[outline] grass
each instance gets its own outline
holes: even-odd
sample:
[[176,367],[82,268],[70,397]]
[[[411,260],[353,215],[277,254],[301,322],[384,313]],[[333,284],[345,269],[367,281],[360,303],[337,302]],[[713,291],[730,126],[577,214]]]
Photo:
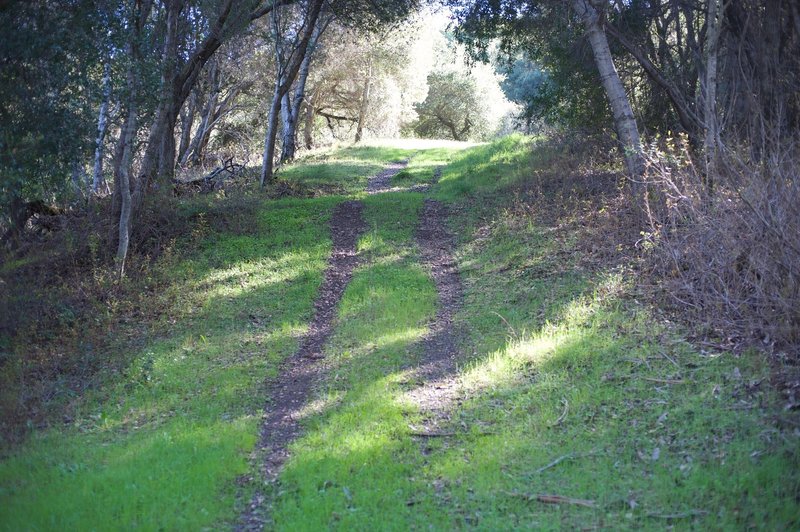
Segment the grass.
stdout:
[[19,451],[0,463],[0,528],[8,530],[39,529],[199,529],[235,519],[235,478],[249,471],[247,457],[255,442],[264,400],[262,382],[266,376],[274,376],[279,362],[296,348],[296,337],[311,316],[312,304],[331,245],[325,226],[337,197],[302,201],[288,200],[270,203],[258,211],[253,235],[212,232],[185,247],[181,258],[163,267],[173,283],[164,298],[172,301],[169,314],[173,329],[162,338],[144,339],[126,372],[103,388],[87,395],[69,425],[35,433]]
[[417,152],[410,161],[408,167],[397,173],[392,179],[392,186],[407,188],[416,185],[424,185],[431,184],[434,180],[435,171],[437,167],[444,167],[458,151],[452,147],[441,147],[439,148],[433,148]]
[[279,174],[280,179],[291,182],[297,182],[326,194],[357,194],[365,189],[368,177],[379,172],[387,162],[407,159],[414,152],[409,149],[386,146],[363,146],[359,145],[340,149],[334,151],[324,150],[313,152],[281,170]]
[[402,391],[403,375],[416,351],[415,346],[426,330],[425,325],[435,311],[435,290],[425,271],[419,266],[413,234],[422,199],[419,195],[387,194],[366,199],[365,217],[371,229],[361,239],[359,247],[365,252],[368,262],[358,270],[344,295],[339,314],[340,325],[326,350],[330,367],[329,378],[320,391],[319,402],[336,405],[308,419],[307,434],[293,446],[293,456],[284,471],[272,514],[276,528],[286,530],[308,530],[332,527],[347,529],[364,527],[366,523],[388,523],[387,518],[400,524],[415,511],[405,504],[415,491],[408,479],[417,460],[417,448],[406,434],[407,409],[392,399]]
[[[765,360],[758,352],[736,355],[701,350],[686,341],[681,330],[639,299],[633,272],[627,265],[587,267],[578,250],[584,234],[553,216],[539,216],[520,201],[517,188],[552,162],[552,154],[527,137],[513,136],[464,150],[462,146],[387,145],[349,148],[311,156],[282,171],[282,176],[313,188],[344,191],[363,200],[368,228],[358,243],[364,259],[343,296],[334,335],[326,346],[326,377],[304,412],[305,435],[297,440],[278,482],[268,487],[269,527],[282,530],[351,529],[560,529],[565,528],[678,529],[794,529],[800,525],[797,414],[782,410]],[[258,207],[253,231],[229,231],[213,220],[157,266],[169,282],[160,297],[169,309],[158,335],[135,336],[124,344],[135,351],[124,371],[78,401],[73,419],[63,426],[39,431],[0,464],[0,529],[225,528],[236,518],[237,477],[254,474],[246,456],[253,450],[264,400],[263,378],[275,375],[280,361],[296,349],[298,335],[306,328],[330,246],[325,222],[341,196],[270,201]],[[420,342],[436,309],[435,287],[420,262],[414,235],[424,196],[410,191],[363,196],[364,177],[399,158],[411,158],[406,173],[395,178],[397,187],[431,182],[435,167],[446,164],[440,182],[427,193],[450,204],[466,301],[456,317],[464,355],[458,374],[463,399],[442,431],[450,435],[421,442],[410,434],[420,415],[403,397],[415,383],[409,372],[421,355]],[[591,501],[588,506],[541,502],[544,494]]]
[[[782,426],[778,397],[768,384],[770,368],[759,354],[704,353],[686,342],[678,331],[633,298],[634,288],[628,269],[585,270],[571,249],[579,235],[560,232],[513,207],[514,187],[528,176],[532,165],[547,160],[547,153],[531,153],[528,139],[513,137],[462,153],[437,154],[430,165],[417,155],[403,180],[425,181],[433,166],[451,158],[435,195],[454,204],[453,226],[460,238],[458,258],[466,286],[466,302],[459,318],[469,359],[461,374],[464,402],[452,415],[451,437],[418,444],[409,435],[416,413],[400,399],[408,383],[405,361],[414,360],[424,314],[406,322],[401,295],[386,287],[387,283],[402,284],[394,278],[399,256],[414,258],[414,243],[400,235],[388,241],[371,233],[362,240],[362,248],[384,250],[371,256],[372,263],[392,263],[396,267],[368,278],[373,295],[348,302],[363,291],[364,270],[353,282],[342,305],[342,324],[329,348],[333,376],[316,401],[328,406],[307,419],[308,434],[298,441],[273,499],[274,527],[281,529],[423,528],[448,529],[575,528],[752,527],[779,528],[798,524],[797,495],[799,491],[797,436]],[[549,505],[536,499],[544,494],[591,500],[591,508],[571,504]],[[382,318],[387,305],[408,329],[398,334],[392,321]],[[395,194],[408,203],[418,201],[414,194]]]

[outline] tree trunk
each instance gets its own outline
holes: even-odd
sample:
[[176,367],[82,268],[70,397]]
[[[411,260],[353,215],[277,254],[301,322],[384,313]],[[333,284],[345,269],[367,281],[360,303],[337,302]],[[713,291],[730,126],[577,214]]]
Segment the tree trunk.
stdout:
[[177,112],[173,107],[169,107],[165,119],[164,132],[162,135],[162,143],[159,158],[158,175],[165,183],[169,183],[174,179],[176,163],[176,152],[175,137],[174,133],[177,121]]
[[145,195],[152,181],[157,177],[170,181],[174,177],[175,152],[174,129],[178,113],[184,101],[177,98],[176,77],[178,54],[177,33],[179,16],[184,3],[179,0],[167,0],[164,41],[162,56],[161,78],[158,107],[155,120],[151,129],[138,177],[135,182],[132,197],[132,216],[136,217],[143,207]]
[[197,94],[194,90],[190,96],[188,104],[181,116],[181,136],[178,151],[178,160],[181,165],[185,164],[188,149],[190,144],[191,138],[192,127],[197,104]]
[[175,162],[175,137],[174,133],[178,115],[184,100],[177,101],[177,89],[175,85],[177,74],[178,52],[178,25],[184,2],[183,0],[167,0],[166,29],[164,41],[162,79],[161,77],[162,91],[163,128],[160,140],[159,161],[157,175],[165,181],[170,181],[174,178]]
[[706,70],[704,80],[704,99],[703,104],[705,133],[704,138],[704,154],[706,166],[705,170],[706,188],[709,193],[713,193],[714,181],[717,170],[716,166],[718,145],[718,127],[716,101],[717,79],[718,47],[722,14],[721,0],[708,0],[708,8],[706,37],[707,45]]
[[281,85],[280,79],[276,84],[268,117],[262,163],[262,169],[260,177],[260,185],[263,187],[266,183],[272,179],[277,131],[278,121],[278,116],[280,112],[282,96],[280,91]]
[[122,161],[125,145],[125,132],[129,128],[130,114],[126,112],[115,147],[113,163],[114,189],[112,199],[112,217],[117,220],[120,214],[121,202],[120,177]]
[[133,205],[131,192],[130,173],[134,148],[134,138],[137,128],[137,102],[139,86],[137,70],[141,61],[141,55],[139,45],[144,23],[149,14],[151,3],[142,9],[141,4],[135,3],[130,26],[131,32],[128,48],[130,59],[127,74],[128,109],[124,128],[120,134],[120,151],[119,172],[115,180],[120,200],[120,209],[118,229],[118,245],[115,262],[115,267],[117,275],[120,279],[124,276],[125,264],[129,247],[131,222]]
[[289,57],[288,65],[282,65],[279,52],[279,37],[276,32],[276,53],[277,79],[269,116],[264,148],[260,181],[262,187],[273,178],[275,145],[280,108],[283,95],[288,92],[297,75],[308,50],[309,44],[315,31],[324,0],[310,0],[307,7],[307,12],[303,31],[299,41]]
[[208,79],[210,90],[206,104],[203,111],[198,129],[185,156],[184,164],[188,161],[193,167],[202,164],[203,154],[203,149],[207,142],[207,138],[210,133],[210,125],[213,120],[213,116],[216,108],[220,90],[220,77],[218,65],[212,62],[209,69],[209,77]]
[[290,102],[287,92],[282,103],[283,130],[281,160],[281,163],[292,161],[295,157],[296,153],[296,132],[302,104],[305,97],[305,88],[314,51],[322,29],[318,28],[309,46],[300,68],[293,97]]
[[[139,89],[138,85],[137,70],[140,66],[141,58],[139,43],[144,25],[151,12],[153,4],[152,0],[135,2],[132,7],[133,12],[130,24],[130,33],[128,47],[130,62],[127,75],[128,93],[128,110],[132,105],[136,108],[139,96],[137,92]],[[136,114],[127,111],[115,150],[114,161],[114,194],[112,200],[112,219],[119,219],[122,211],[122,189],[121,184],[123,168],[123,161],[125,157],[125,148],[128,147],[132,152],[136,147],[132,145],[138,125]],[[126,139],[125,134],[132,127],[134,132],[132,139]],[[130,168],[126,168],[126,181],[130,184]],[[133,160],[133,152],[128,155]],[[130,193],[130,186],[127,191]]]
[[306,101],[304,130],[304,143],[307,150],[313,149],[313,134],[315,114],[315,110],[312,101]]
[[586,28],[586,32],[602,82],[605,91],[611,107],[617,133],[623,149],[627,170],[630,175],[635,178],[641,175],[644,170],[644,163],[639,133],[630,103],[613,61],[606,35],[601,22],[600,13],[586,0],[572,0],[574,8]]
[[361,97],[355,140],[356,144],[362,140],[364,127],[369,104],[372,81],[372,62],[370,60],[367,66],[367,70]]
[[126,123],[127,127],[121,134],[123,147],[121,164],[118,178],[121,204],[119,223],[118,247],[116,257],[116,272],[119,278],[123,278],[130,237],[130,228],[132,209],[132,200],[130,184],[130,172],[133,147],[133,139],[136,128],[136,107],[134,98],[131,98]]
[[281,164],[294,160],[296,148],[295,144],[296,122],[296,117],[293,113],[292,103],[290,100],[289,92],[283,95],[281,103],[281,116],[283,128],[282,135],[282,143],[280,160]]
[[103,89],[103,97],[99,111],[98,124],[98,131],[95,143],[95,150],[91,190],[93,194],[97,194],[102,186],[106,186],[103,174],[103,162],[104,142],[107,130],[108,110],[111,88],[110,69],[110,65],[107,61],[104,66]]
[[132,216],[136,216],[140,211],[144,203],[144,198],[151,181],[157,173],[160,160],[160,152],[162,147],[161,136],[165,128],[164,124],[163,111],[159,108],[156,113],[155,119],[150,129],[146,143],[145,153],[142,157],[140,168],[137,176],[135,180],[132,184],[133,189],[132,194]]
[[210,125],[213,120],[213,115],[216,108],[218,93],[216,90],[209,95],[209,99],[203,113],[200,124],[187,153],[187,158],[190,165],[195,166],[202,164],[204,157],[204,147],[207,145],[211,130]]

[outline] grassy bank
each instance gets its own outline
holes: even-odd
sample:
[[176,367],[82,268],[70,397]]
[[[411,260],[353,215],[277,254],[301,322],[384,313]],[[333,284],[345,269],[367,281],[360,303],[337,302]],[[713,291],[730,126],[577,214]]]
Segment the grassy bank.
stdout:
[[[732,354],[696,347],[637,291],[635,253],[612,239],[604,241],[557,196],[540,192],[559,188],[556,152],[542,141],[514,136],[463,150],[453,146],[356,147],[315,155],[282,172],[283,178],[314,190],[318,198],[269,200],[259,204],[246,231],[209,220],[155,265],[161,289],[157,315],[138,315],[149,332],[122,341],[126,354],[98,353],[131,361],[74,401],[64,424],[39,429],[0,462],[0,529],[226,528],[236,519],[237,478],[254,474],[247,457],[253,449],[265,400],[264,379],[274,377],[281,361],[294,351],[309,319],[331,245],[326,224],[334,206],[348,196],[362,199],[368,228],[358,243],[363,259],[343,297],[334,334],[325,349],[326,377],[303,414],[305,434],[291,446],[292,455],[277,483],[266,487],[272,529],[542,528],[743,528],[792,529],[800,525],[797,413],[783,410],[770,383],[770,367],[759,353]],[[364,196],[365,179],[387,162],[411,157],[409,167],[393,180],[398,187],[432,182],[435,168],[444,165],[440,182],[425,193],[449,204],[466,298],[457,318],[463,358],[459,365],[460,399],[439,437],[421,439],[412,434],[421,414],[403,396],[415,383],[409,372],[422,354],[420,342],[436,309],[435,287],[421,262],[414,236],[425,195],[408,191]],[[603,246],[621,246],[614,261],[604,262]],[[215,217],[228,199],[216,199]]]

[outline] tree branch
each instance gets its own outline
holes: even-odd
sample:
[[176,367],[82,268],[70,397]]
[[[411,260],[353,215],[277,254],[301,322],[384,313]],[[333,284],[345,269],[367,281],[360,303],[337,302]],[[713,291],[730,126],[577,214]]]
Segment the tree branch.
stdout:
[[343,120],[346,121],[357,122],[358,120],[357,118],[347,117],[325,112],[321,109],[315,109],[316,113],[317,114],[326,118],[327,119]]
[[700,122],[694,112],[690,109],[683,96],[675,85],[667,80],[647,56],[621,32],[604,19],[603,24],[606,29],[638,62],[652,80],[666,92],[678,116],[681,125],[689,136],[694,139],[700,129]]

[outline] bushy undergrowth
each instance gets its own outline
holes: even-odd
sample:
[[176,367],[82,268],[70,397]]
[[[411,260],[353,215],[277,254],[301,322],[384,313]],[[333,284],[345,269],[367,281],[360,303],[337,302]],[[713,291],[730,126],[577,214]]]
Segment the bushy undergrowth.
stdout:
[[651,146],[646,180],[647,192],[645,204],[649,228],[643,235],[642,246],[652,249],[650,266],[664,293],[684,318],[694,321],[706,333],[727,345],[753,341],[777,353],[787,353],[795,362],[800,354],[800,185],[796,179],[800,168],[800,157],[794,148],[785,150],[771,160],[747,160],[731,150],[724,154],[713,177],[702,174],[681,143],[659,147]]
[[85,208],[76,208],[47,220],[48,229],[41,228],[41,220],[30,221],[19,248],[4,252],[0,262],[0,448],[18,442],[31,429],[71,419],[72,403],[83,394],[129,363],[125,344],[133,329],[148,329],[164,312],[166,303],[160,295],[171,282],[166,270],[186,248],[214,230],[245,234],[257,230],[253,220],[261,199],[248,190],[237,190],[233,193],[195,194],[154,197],[142,214],[133,236],[126,277],[121,283],[113,273],[114,226],[108,220],[109,201],[100,200]]

